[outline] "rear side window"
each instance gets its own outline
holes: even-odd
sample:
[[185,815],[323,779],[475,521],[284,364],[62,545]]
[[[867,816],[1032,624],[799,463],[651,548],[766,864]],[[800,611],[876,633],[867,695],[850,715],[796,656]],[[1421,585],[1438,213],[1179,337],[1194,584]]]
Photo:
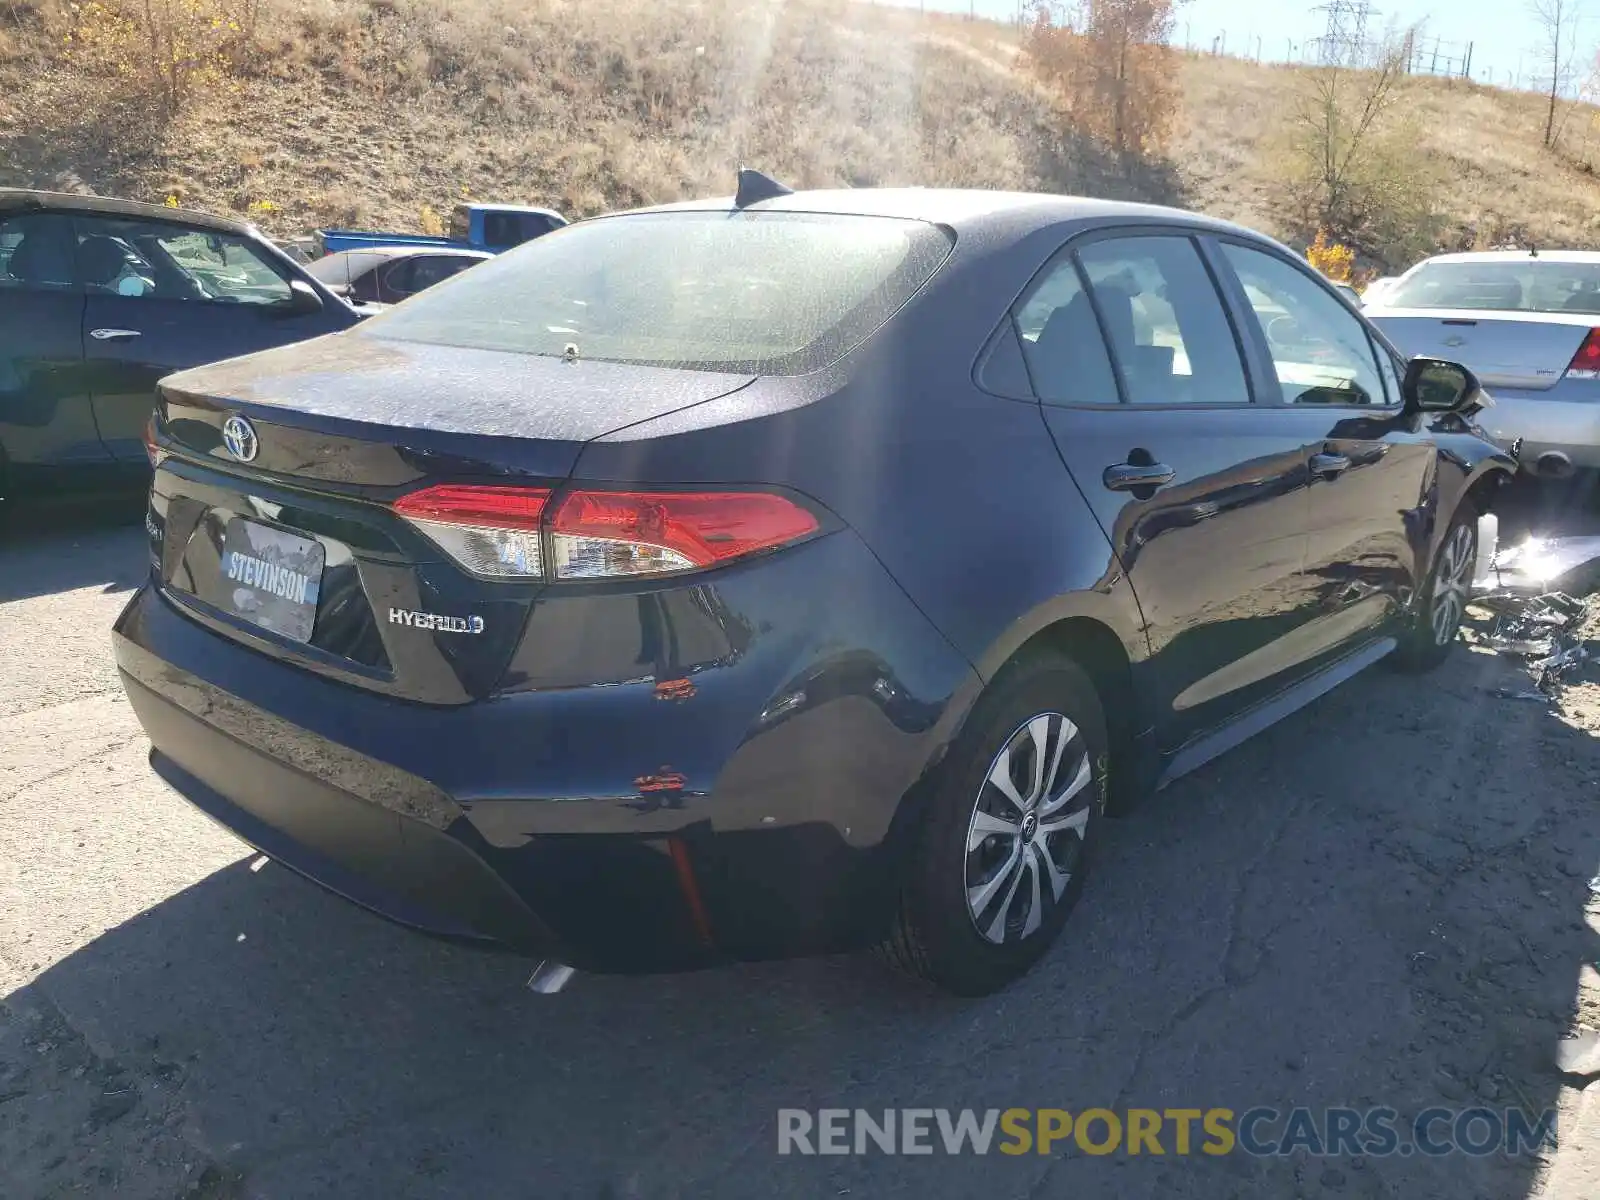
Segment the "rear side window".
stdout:
[[834,214],[679,211],[601,218],[556,230],[361,324],[361,335],[550,356],[572,353],[583,359],[762,374],[798,374],[822,368],[864,340],[927,282],[950,254],[951,237],[937,226],[914,220]]
[[40,290],[61,291],[74,289],[74,231],[71,219],[63,215],[30,213],[0,219],[0,290]]
[[1179,236],[1144,236],[1097,241],[1079,252],[1112,353],[1131,404],[1198,405],[1248,403],[1251,399],[1235,337],[1218,292],[1192,240]]
[[1058,255],[1016,310],[1015,320],[1028,370],[1040,401],[1054,404],[1115,404],[1119,402],[1116,380],[1093,307],[1070,254]]

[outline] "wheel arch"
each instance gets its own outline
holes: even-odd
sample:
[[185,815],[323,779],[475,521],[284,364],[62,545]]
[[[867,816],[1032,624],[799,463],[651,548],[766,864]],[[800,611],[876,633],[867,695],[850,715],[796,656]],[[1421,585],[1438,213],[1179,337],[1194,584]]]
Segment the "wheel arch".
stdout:
[[1431,568],[1449,530],[1458,515],[1466,512],[1474,520],[1492,511],[1502,489],[1514,479],[1515,473],[1509,459],[1498,455],[1484,457],[1472,464],[1457,464],[1463,467],[1451,480],[1446,473],[1441,473],[1436,513],[1424,545],[1419,547],[1418,576],[1419,582]]
[[1515,473],[1494,460],[1482,463],[1466,480],[1457,505],[1469,502],[1480,516],[1492,511],[1497,497],[1501,490],[1513,480]]
[[1062,656],[1083,669],[1101,702],[1112,759],[1112,810],[1124,810],[1135,797],[1139,787],[1123,786],[1143,778],[1138,763],[1140,742],[1147,725],[1135,683],[1135,664],[1121,638],[1108,624],[1087,615],[1064,616],[1041,628],[1018,647],[1007,662],[1006,666],[1044,656]]

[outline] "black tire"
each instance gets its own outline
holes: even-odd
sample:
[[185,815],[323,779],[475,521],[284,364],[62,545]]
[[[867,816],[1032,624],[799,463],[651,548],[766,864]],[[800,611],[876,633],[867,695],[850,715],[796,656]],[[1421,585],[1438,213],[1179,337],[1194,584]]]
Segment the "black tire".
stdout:
[[[1101,704],[1085,672],[1069,659],[1051,655],[1008,667],[980,700],[931,783],[908,865],[894,927],[879,951],[890,963],[961,996],[982,996],[998,990],[1027,972],[1054,942],[1081,893],[1104,817],[1109,744]],[[1025,803],[1021,811],[990,778],[1003,753],[1010,780],[1020,779],[1031,795],[1013,783],[1012,795]],[[1004,817],[1018,818],[1014,835],[983,830]],[[1043,728],[1042,783],[1032,782]],[[968,897],[993,887],[975,915]]]
[[[1477,514],[1470,504],[1464,504],[1455,516],[1441,541],[1408,627],[1392,660],[1399,669],[1411,672],[1422,672],[1434,669],[1444,662],[1457,643],[1464,610],[1470,599],[1470,587],[1477,550]],[[1449,606],[1441,617],[1441,606]]]

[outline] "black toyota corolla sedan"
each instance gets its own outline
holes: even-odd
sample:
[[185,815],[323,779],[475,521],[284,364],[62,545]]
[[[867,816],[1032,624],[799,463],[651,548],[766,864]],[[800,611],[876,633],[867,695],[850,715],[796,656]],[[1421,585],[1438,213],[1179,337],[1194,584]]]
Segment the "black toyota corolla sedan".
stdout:
[[145,485],[150,470],[141,436],[155,401],[155,383],[172,371],[346,329],[365,314],[326,287],[247,222],[117,199],[0,188],[0,502]]
[[343,333],[167,377],[151,428],[150,577],[116,623],[115,654],[158,773],[189,800],[271,857],[395,920],[597,971],[647,971],[874,946],[953,992],[981,995],[1019,976],[1052,944],[1080,893],[1103,819],[1384,658],[1418,669],[1439,663],[1454,642],[1479,549],[1479,521],[1514,462],[1479,436],[1471,415],[1487,401],[1467,370],[1436,360],[1406,361],[1300,258],[1255,232],[1180,211],[1052,196],[926,189],[793,193],[747,174],[738,197],[591,219],[542,238]]

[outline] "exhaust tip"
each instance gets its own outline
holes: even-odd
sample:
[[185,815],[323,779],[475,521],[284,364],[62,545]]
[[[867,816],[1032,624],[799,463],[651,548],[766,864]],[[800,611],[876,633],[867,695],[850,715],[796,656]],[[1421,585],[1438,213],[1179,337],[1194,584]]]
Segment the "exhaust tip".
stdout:
[[560,993],[575,974],[575,968],[555,960],[543,960],[527,980],[528,989],[538,994],[551,995]]
[[1554,451],[1547,451],[1539,456],[1534,463],[1534,472],[1539,478],[1557,480],[1569,479],[1575,472],[1574,464],[1566,454]]

